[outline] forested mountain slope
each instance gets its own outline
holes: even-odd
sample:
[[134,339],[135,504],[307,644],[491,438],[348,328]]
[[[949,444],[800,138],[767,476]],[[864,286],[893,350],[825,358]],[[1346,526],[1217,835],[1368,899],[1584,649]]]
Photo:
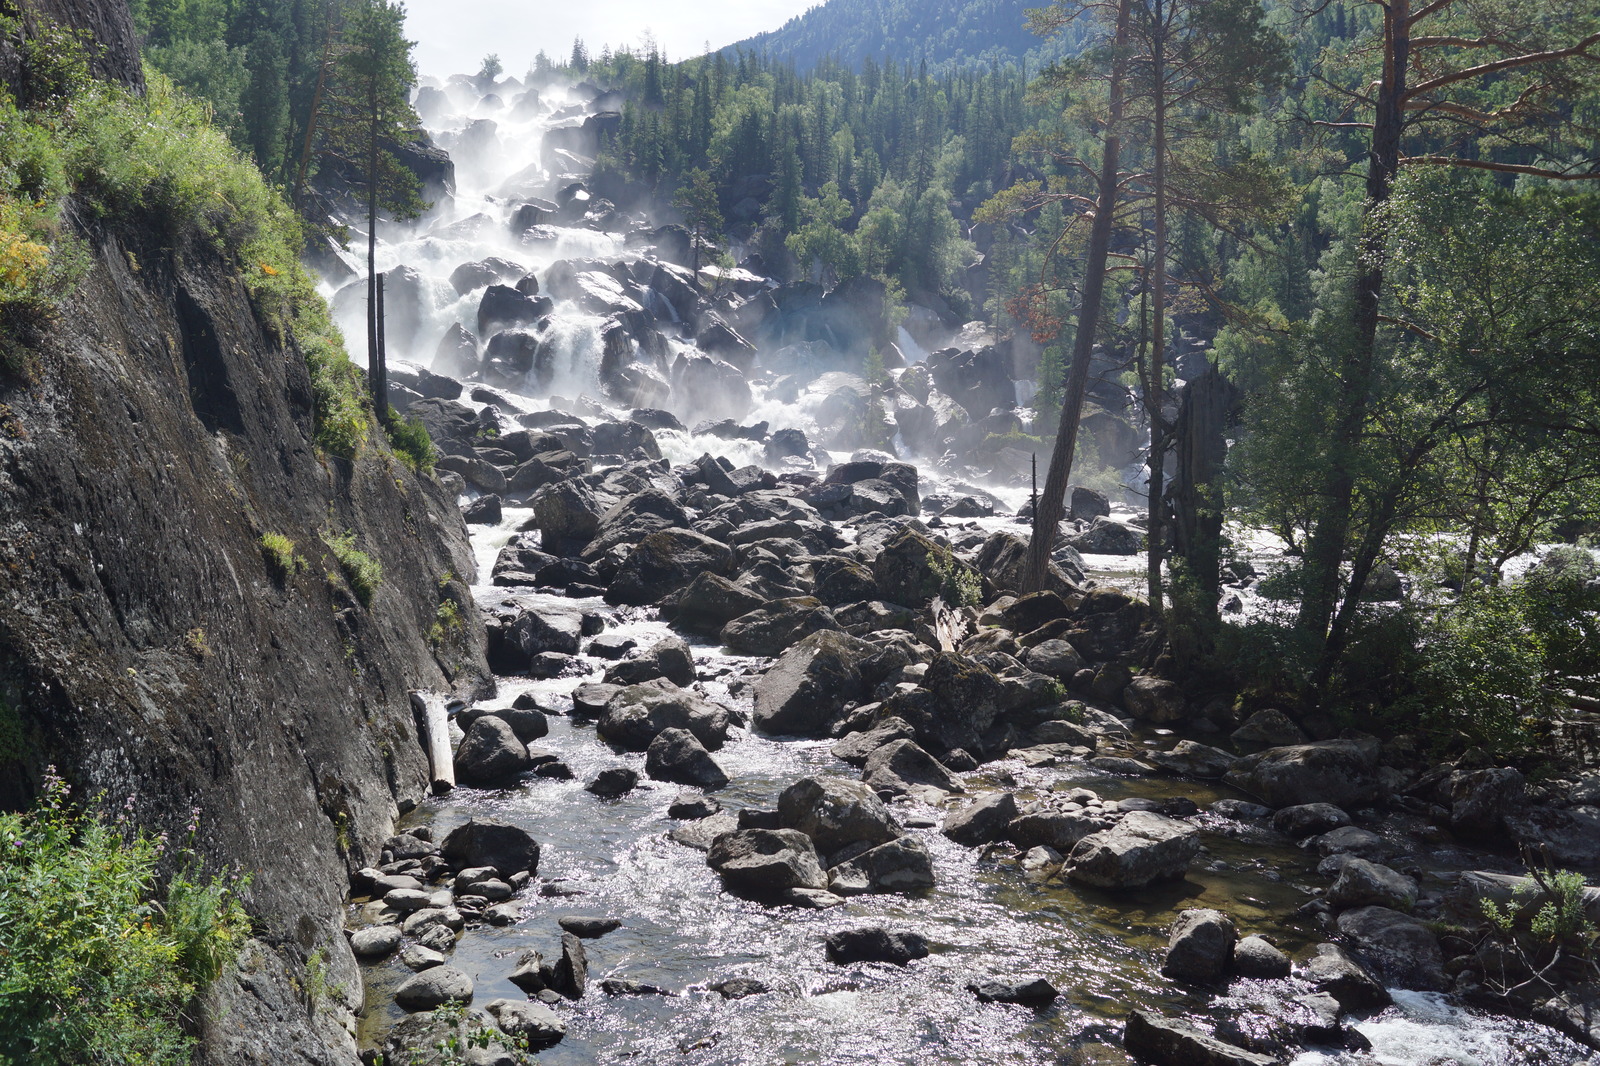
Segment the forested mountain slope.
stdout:
[[891,55],[902,61],[925,61],[931,66],[956,66],[1020,60],[1030,55],[1058,54],[1066,41],[1044,42],[1026,28],[1026,10],[1041,6],[1036,0],[832,0],[788,21],[781,28],[740,42],[725,51],[756,51],[781,60],[792,60],[800,70],[808,69],[827,57],[849,66],[858,66],[865,58]]

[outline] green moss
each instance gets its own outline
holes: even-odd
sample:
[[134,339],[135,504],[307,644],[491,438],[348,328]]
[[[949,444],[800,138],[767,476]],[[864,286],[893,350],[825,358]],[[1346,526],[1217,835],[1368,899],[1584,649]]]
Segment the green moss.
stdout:
[[437,452],[426,427],[420,419],[414,417],[403,420],[394,416],[384,426],[394,452],[409,469],[419,474],[431,471],[437,459]]
[[333,553],[348,584],[363,606],[370,608],[374,594],[383,581],[383,571],[380,561],[355,547],[355,533],[347,532],[339,535],[325,535],[324,540]]
[[269,566],[280,580],[286,580],[304,569],[306,563],[297,553],[297,546],[293,540],[281,533],[269,532],[260,537],[260,545],[264,556]]

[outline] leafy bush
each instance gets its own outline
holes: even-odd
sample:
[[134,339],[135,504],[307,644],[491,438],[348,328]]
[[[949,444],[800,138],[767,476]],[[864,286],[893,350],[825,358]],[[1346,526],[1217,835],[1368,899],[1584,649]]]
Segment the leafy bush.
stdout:
[[396,416],[389,419],[384,426],[394,452],[408,468],[419,474],[431,471],[437,459],[437,453],[427,429],[421,420],[415,417],[403,420]]
[[383,570],[379,561],[355,547],[355,535],[352,531],[341,535],[327,535],[324,539],[337,560],[345,578],[363,606],[370,607],[375,592],[383,580]]
[[198,989],[215,979],[233,959],[250,929],[234,885],[221,878],[201,879],[193,852],[185,850],[163,898],[156,888],[156,867],[166,848],[166,835],[154,837],[131,826],[134,801],[131,796],[114,822],[72,810],[66,783],[50,774],[41,803],[30,813],[0,816],[0,1016],[0,1063],[136,1063],[169,1066],[188,1064],[193,1043],[179,1025],[184,1009]]
[[447,598],[440,601],[437,607],[435,619],[428,632],[428,639],[431,645],[438,647],[460,636],[464,628],[459,609],[455,601]]

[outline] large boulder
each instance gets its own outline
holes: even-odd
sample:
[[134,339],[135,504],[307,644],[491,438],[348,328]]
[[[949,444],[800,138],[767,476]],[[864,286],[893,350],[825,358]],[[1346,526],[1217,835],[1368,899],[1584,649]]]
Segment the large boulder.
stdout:
[[684,589],[674,597],[670,607],[662,612],[674,626],[692,633],[718,635],[728,623],[763,607],[767,602],[765,598],[728,578],[716,573],[702,572]]
[[1076,882],[1110,890],[1141,888],[1156,882],[1182,877],[1201,848],[1198,831],[1186,823],[1148,811],[1133,811],[1112,828],[1086,837],[1075,846],[1064,865],[1064,874]]
[[955,557],[949,548],[908,527],[889,540],[873,560],[872,569],[880,599],[918,609],[937,597],[950,606],[964,606],[977,603],[981,596],[982,582],[977,571]]
[[884,844],[897,838],[899,831],[887,809],[874,791],[861,783],[839,777],[805,777],[786,788],[779,796],[778,805],[779,822],[785,827],[798,830],[810,837],[820,852],[830,854],[852,844],[865,843],[871,845]]
[[736,654],[759,656],[778,655],[810,634],[840,629],[832,612],[815,599],[807,597],[795,597],[771,601],[751,612],[729,621],[721,631],[721,642]]
[[884,702],[883,714],[901,717],[915,728],[919,741],[933,750],[948,751],[958,748],[971,752],[982,750],[984,736],[1010,704],[1011,698],[999,678],[981,663],[962,655],[940,652],[930,664],[918,690],[893,696]]
[[702,534],[686,529],[665,529],[645,536],[622,563],[604,596],[608,603],[646,606],[656,603],[669,593],[683,589],[702,572],[725,573],[733,566],[733,552],[728,546]]
[[1377,906],[1409,912],[1416,902],[1419,889],[1414,880],[1386,866],[1351,856],[1343,862],[1336,880],[1329,889],[1327,899],[1336,907],[1352,907]]
[[1082,553],[1126,556],[1139,554],[1143,549],[1143,535],[1139,530],[1107,517],[1095,517],[1087,529],[1068,540],[1073,548]]
[[486,715],[473,722],[455,754],[454,769],[457,780],[463,785],[492,788],[513,785],[523,772],[532,767],[526,745],[519,739],[510,723],[502,718]]
[[461,970],[448,966],[437,966],[425,970],[404,981],[395,989],[395,1002],[403,1009],[414,1012],[430,1011],[448,1004],[466,1004],[471,1002],[474,990],[472,978]]
[[1129,1016],[1124,1033],[1124,1049],[1138,1060],[1160,1066],[1276,1066],[1279,1060],[1271,1055],[1254,1052],[1225,1042],[1203,1032],[1186,1020],[1165,1018],[1150,1011],[1135,1010]]
[[1162,974],[1172,979],[1195,984],[1210,984],[1222,980],[1229,970],[1237,938],[1234,922],[1228,915],[1214,909],[1192,908],[1181,912],[1173,923],[1162,968]]
[[836,931],[826,938],[825,945],[828,959],[842,965],[857,962],[883,962],[904,966],[913,960],[928,957],[929,945],[925,938],[913,932],[891,931],[880,926]]
[[1181,740],[1168,752],[1146,752],[1145,758],[1167,772],[1183,776],[1202,779],[1215,779],[1223,777],[1237,763],[1237,758],[1228,752],[1189,740]]
[[1258,797],[1270,806],[1283,807],[1319,802],[1337,805],[1369,805],[1382,794],[1378,771],[1378,743],[1369,739],[1339,739],[1315,743],[1274,748],[1242,758],[1224,777],[1226,783]]
[[566,1023],[544,1003],[523,1000],[499,999],[486,1004],[484,1009],[494,1018],[499,1029],[516,1040],[524,1042],[530,1050],[541,1050],[558,1044],[566,1035]]
[[945,816],[941,830],[946,837],[966,847],[975,847],[1005,839],[1010,824],[1017,815],[1017,806],[1014,796],[1008,792],[997,792],[979,798],[969,806],[952,811]]
[[506,674],[521,674],[528,672],[535,657],[548,651],[566,655],[577,654],[582,635],[581,615],[576,612],[559,612],[537,609],[516,608],[509,611],[498,612],[488,620],[488,654],[490,665],[496,672]]
[[630,750],[645,751],[661,732],[670,728],[687,730],[708,750],[718,750],[725,741],[731,724],[728,709],[665,681],[654,681],[622,688],[609,698],[597,723],[597,732],[603,738]]
[[1306,744],[1311,740],[1286,713],[1275,708],[1266,708],[1252,714],[1242,725],[1231,734],[1232,741],[1241,748],[1250,750]]
[[792,889],[827,889],[827,880],[811,838],[796,830],[746,829],[724,834],[713,841],[707,859],[708,864],[722,876],[728,887],[736,890],[759,893],[780,893]]
[[473,818],[451,831],[440,844],[440,854],[456,869],[491,867],[505,880],[523,872],[536,873],[540,854],[540,845],[524,829],[495,818]]
[[679,728],[668,728],[661,731],[648,745],[646,763],[646,774],[653,779],[713,789],[721,788],[728,783],[728,777],[721,767],[691,732]]
[[946,767],[912,740],[898,740],[878,748],[867,757],[863,777],[864,782],[875,790],[896,795],[906,795],[918,788],[930,788],[949,793],[958,793],[962,791],[960,783]]
[[1189,711],[1187,702],[1180,688],[1174,682],[1149,676],[1138,676],[1123,691],[1123,704],[1134,719],[1160,725],[1169,724],[1187,719]]
[[829,888],[835,895],[846,896],[874,893],[918,892],[933,888],[934,880],[931,856],[925,844],[914,836],[904,836],[868,850],[832,868],[829,872]]
[[1426,991],[1444,991],[1450,986],[1443,970],[1443,957],[1438,938],[1422,921],[1392,909],[1380,906],[1368,906],[1342,912],[1337,919],[1337,927],[1387,985]]
[[1319,991],[1329,994],[1346,1010],[1370,1010],[1388,1005],[1392,999],[1384,986],[1377,978],[1343,948],[1335,944],[1321,944],[1316,946],[1312,957],[1305,963],[1302,976]]
[[1525,781],[1522,774],[1512,768],[1491,768],[1472,771],[1458,771],[1451,774],[1448,782],[1450,829],[1458,835],[1465,837],[1492,837],[1505,833],[1505,816],[1525,803]]
[[845,705],[866,695],[859,663],[878,651],[873,645],[842,633],[823,631],[810,634],[782,655],[754,686],[754,723],[763,731],[775,735],[824,736]]
[[534,521],[542,536],[544,548],[562,554],[580,549],[592,539],[598,529],[602,508],[593,490],[581,481],[574,479],[565,479],[538,489],[530,500],[534,513]]

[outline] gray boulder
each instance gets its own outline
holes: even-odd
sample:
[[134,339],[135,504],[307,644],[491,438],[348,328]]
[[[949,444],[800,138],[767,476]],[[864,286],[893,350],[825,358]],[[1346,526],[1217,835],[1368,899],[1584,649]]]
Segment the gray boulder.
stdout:
[[718,872],[730,888],[754,893],[776,893],[796,888],[827,889],[828,883],[811,838],[796,830],[746,829],[724,834],[714,840],[708,853],[708,865]]
[[840,628],[831,611],[817,600],[809,597],[795,597],[772,601],[749,613],[729,621],[721,630],[720,639],[725,646],[737,654],[760,656],[779,655],[807,636],[824,631],[836,631]]
[[1388,867],[1359,858],[1351,857],[1343,863],[1339,875],[1329,890],[1327,898],[1337,907],[1353,907],[1376,906],[1409,912],[1415,904],[1418,896],[1418,885],[1414,880]]
[[454,770],[457,781],[464,785],[493,788],[512,784],[531,765],[526,746],[516,735],[510,723],[498,717],[484,716],[473,723],[457,750],[454,759]]
[[1200,779],[1217,779],[1223,777],[1236,763],[1237,757],[1225,751],[1189,740],[1181,740],[1169,752],[1147,752],[1145,757],[1161,769],[1173,774]]
[[1168,724],[1184,720],[1189,716],[1188,704],[1178,686],[1173,682],[1149,676],[1135,677],[1122,693],[1123,704],[1133,718],[1155,724]]
[[1310,739],[1290,717],[1282,711],[1274,708],[1267,708],[1255,713],[1230,735],[1235,745],[1252,750],[1309,743]]
[[1352,825],[1352,819],[1343,809],[1328,803],[1309,803],[1284,808],[1274,813],[1271,824],[1273,828],[1297,840]]
[[1165,1018],[1148,1011],[1136,1010],[1129,1015],[1124,1032],[1123,1046],[1128,1053],[1141,1061],[1163,1066],[1277,1066],[1277,1057],[1247,1050],[1204,1033],[1186,1020]]
[[350,946],[353,953],[358,959],[367,962],[385,958],[394,952],[399,946],[402,934],[401,929],[395,925],[378,925],[365,927],[354,932],[350,938]]
[[498,999],[486,1004],[485,1009],[495,1020],[501,1031],[520,1041],[525,1041],[529,1050],[539,1050],[555,1046],[566,1036],[566,1023],[547,1006],[539,1002],[505,999]]
[[1443,956],[1437,937],[1422,921],[1395,910],[1379,906],[1369,906],[1345,911],[1337,918],[1337,927],[1387,985],[1426,991],[1444,991],[1450,987],[1443,971]]
[[603,738],[634,751],[645,751],[658,734],[668,728],[687,729],[708,750],[719,750],[731,729],[731,717],[726,708],[663,681],[630,686],[617,691],[608,701],[597,723],[597,732]]
[[1226,975],[1232,963],[1237,935],[1233,920],[1228,915],[1213,909],[1195,908],[1182,911],[1173,924],[1161,972],[1171,979],[1197,984],[1216,983]]
[[1088,664],[1074,646],[1062,639],[1048,639],[1030,648],[1023,654],[1023,661],[1029,668],[1051,677],[1070,682],[1079,671],[1085,669]]
[[917,933],[892,931],[881,926],[837,931],[829,935],[824,942],[829,960],[841,965],[859,962],[883,962],[903,966],[914,960],[927,957],[929,953],[928,941]]
[[473,998],[474,985],[470,976],[458,969],[448,966],[437,966],[422,971],[407,979],[395,989],[395,1001],[401,1008],[412,1012],[429,1011],[450,1003],[469,1004]]
[[668,728],[659,733],[651,742],[647,750],[646,774],[653,779],[713,789],[721,788],[728,783],[728,777],[721,767],[692,733],[684,729]]
[[540,855],[540,845],[524,829],[491,817],[473,819],[451,831],[440,845],[440,853],[454,868],[491,867],[504,879],[523,872],[536,873]]
[[1451,830],[1462,837],[1489,837],[1505,833],[1507,814],[1514,811],[1525,803],[1525,780],[1522,774],[1511,768],[1493,768],[1474,771],[1458,771],[1450,775],[1448,786],[1450,804],[1449,821]]
[[842,633],[818,632],[805,637],[782,655],[756,684],[754,696],[754,722],[762,731],[778,735],[823,736],[846,704],[859,699],[865,694],[860,662],[878,651],[874,645]]
[[959,793],[963,790],[959,782],[946,767],[911,740],[898,740],[879,748],[869,755],[865,764],[863,781],[877,791],[900,795],[910,794],[917,787],[933,788],[948,793]]
[[1044,977],[1001,978],[992,977],[966,984],[967,990],[973,993],[980,1002],[999,1002],[1038,1007],[1047,1006],[1060,996],[1057,989]]
[[1159,881],[1182,877],[1200,848],[1199,832],[1190,825],[1152,812],[1135,811],[1126,815],[1115,827],[1084,838],[1076,845],[1064,865],[1064,873],[1076,882],[1110,890],[1140,888]]
[[907,893],[924,891],[934,886],[931,855],[920,839],[909,835],[872,848],[833,868],[829,873],[829,890],[839,896],[900,892]]
[[1369,739],[1340,739],[1315,743],[1272,748],[1243,758],[1224,778],[1226,783],[1258,797],[1271,806],[1282,807],[1318,802],[1340,805],[1369,805],[1383,795],[1378,773],[1378,743]]
[[1346,1010],[1370,1010],[1388,1005],[1392,1000],[1384,986],[1367,969],[1340,946],[1333,944],[1320,944],[1305,965],[1302,976],[1317,989],[1330,995]]
[[1233,953],[1233,968],[1240,977],[1261,979],[1276,979],[1288,977],[1293,970],[1290,958],[1264,937],[1257,935],[1241,938],[1235,946]]
[[1010,792],[998,792],[981,797],[966,807],[952,811],[945,816],[941,831],[946,837],[966,847],[974,847],[1006,839],[1010,822],[1018,815],[1015,797]]
[[916,730],[903,719],[891,716],[880,720],[870,730],[851,732],[830,748],[831,754],[842,761],[855,766],[862,766],[875,750],[895,741],[914,739]]
[[862,783],[834,777],[806,777],[792,784],[780,794],[778,802],[779,821],[784,827],[801,831],[811,838],[819,853],[830,854],[852,844],[878,845],[894,840],[900,833],[887,809],[874,791]]
[[685,529],[664,529],[645,536],[622,563],[606,592],[606,601],[613,604],[654,605],[668,594],[685,588],[702,572],[726,573],[733,564],[732,548],[700,533]]

